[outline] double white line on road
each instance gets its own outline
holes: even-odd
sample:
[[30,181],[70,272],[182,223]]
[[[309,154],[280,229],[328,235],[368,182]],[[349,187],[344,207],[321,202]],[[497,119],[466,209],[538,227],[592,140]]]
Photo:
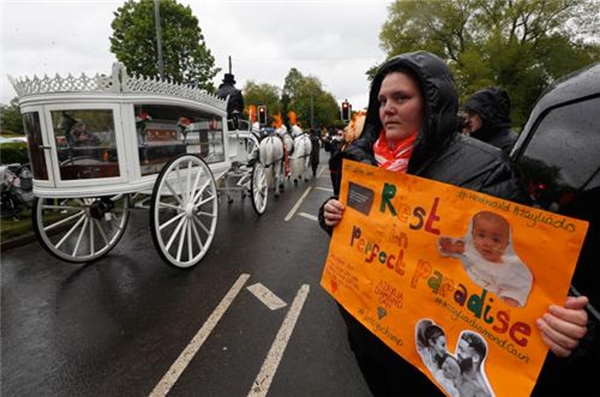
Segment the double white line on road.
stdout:
[[250,276],[247,274],[242,274],[234,284],[198,332],[169,369],[150,394],[150,397],[166,396],[166,395],[178,379],[208,337],[240,291]]
[[[308,187],[300,198],[295,204],[289,212],[284,219],[287,223],[295,214],[298,210],[310,192],[313,187]],[[311,220],[318,222],[317,216],[303,212],[299,212],[298,215]],[[333,189],[316,186],[313,188],[316,190],[322,190],[327,191],[333,193]],[[320,178],[323,172],[326,168],[321,166],[317,174],[317,178]]]
[[309,285],[304,284],[298,292],[291,307],[284,320],[258,375],[255,380],[248,396],[251,397],[259,397],[266,396],[279,364],[303,306],[309,292]]
[[[250,277],[248,274],[242,274],[237,280],[195,336],[151,392],[149,397],[161,397],[166,396],[208,337]],[[252,397],[266,396],[279,364],[290,338],[309,291],[309,284],[304,284],[299,290],[284,320],[259,373],[256,378],[248,395]],[[264,287],[255,285],[250,288],[251,292]],[[276,306],[281,305],[270,297]],[[262,289],[263,297],[265,293]]]

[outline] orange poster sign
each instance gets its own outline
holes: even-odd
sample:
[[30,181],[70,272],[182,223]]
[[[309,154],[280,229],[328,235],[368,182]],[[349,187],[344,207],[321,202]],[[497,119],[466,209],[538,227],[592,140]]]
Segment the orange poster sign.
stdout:
[[343,219],[334,230],[321,284],[342,306],[390,347],[425,374],[449,396],[473,395],[479,390],[490,396],[530,395],[548,351],[535,324],[551,304],[564,302],[588,224],[582,221],[415,176],[392,172],[356,162],[344,161],[340,199],[347,206]]

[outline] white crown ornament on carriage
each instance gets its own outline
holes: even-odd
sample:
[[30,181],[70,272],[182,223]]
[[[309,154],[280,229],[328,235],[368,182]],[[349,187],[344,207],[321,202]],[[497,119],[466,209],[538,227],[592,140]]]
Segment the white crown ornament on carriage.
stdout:
[[24,77],[16,78],[8,75],[9,80],[14,88],[19,98],[42,94],[83,92],[112,93],[150,93],[183,98],[211,105],[220,110],[226,112],[227,101],[205,91],[188,85],[175,83],[167,80],[163,81],[153,78],[134,76],[129,75],[123,63],[115,62],[112,67],[111,75],[97,74],[90,78],[83,72],[78,78],[69,73],[66,78],[56,74],[53,78],[46,75],[41,79],[36,74],[32,78]]
[[196,265],[209,249],[215,232],[218,216],[219,192],[241,191],[242,197],[249,196],[257,215],[264,213],[267,201],[267,187],[264,166],[255,159],[258,143],[251,131],[228,131],[227,101],[200,89],[181,84],[149,78],[129,76],[123,64],[114,62],[110,75],[82,76],[17,78],[8,77],[18,95],[33,175],[34,207],[32,213],[34,230],[42,246],[56,257],[71,262],[87,262],[97,259],[110,251],[122,236],[129,217],[130,205],[150,210],[150,226],[154,243],[161,257],[170,265],[181,268]]

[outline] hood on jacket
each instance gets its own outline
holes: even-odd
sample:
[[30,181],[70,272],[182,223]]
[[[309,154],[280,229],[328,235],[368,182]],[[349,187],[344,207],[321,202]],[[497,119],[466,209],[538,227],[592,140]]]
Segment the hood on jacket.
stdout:
[[497,87],[489,87],[478,91],[468,98],[462,109],[472,112],[477,113],[480,117],[482,121],[482,130],[487,129],[495,129],[510,128],[511,124],[510,114],[511,106],[509,95],[505,90]]
[[[360,139],[356,142],[356,146],[368,152],[378,137],[383,127],[379,115],[379,105],[378,96],[383,79],[391,72],[409,72],[418,78],[421,91],[424,97],[424,115],[423,122],[420,128],[408,168],[408,172],[411,173],[418,169],[425,163],[434,159],[436,153],[456,135],[458,128],[458,98],[452,74],[444,61],[432,53],[421,51],[399,55],[390,59],[380,66],[372,82],[364,129]],[[351,148],[348,157],[352,158]]]

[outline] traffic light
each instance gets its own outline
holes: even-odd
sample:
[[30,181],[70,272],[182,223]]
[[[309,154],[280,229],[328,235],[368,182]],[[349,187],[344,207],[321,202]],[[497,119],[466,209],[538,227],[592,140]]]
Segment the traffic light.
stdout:
[[341,104],[341,119],[345,122],[349,122],[351,118],[352,107],[350,103],[346,100]]
[[267,124],[267,107],[264,105],[259,105],[258,108],[258,123],[262,125]]

